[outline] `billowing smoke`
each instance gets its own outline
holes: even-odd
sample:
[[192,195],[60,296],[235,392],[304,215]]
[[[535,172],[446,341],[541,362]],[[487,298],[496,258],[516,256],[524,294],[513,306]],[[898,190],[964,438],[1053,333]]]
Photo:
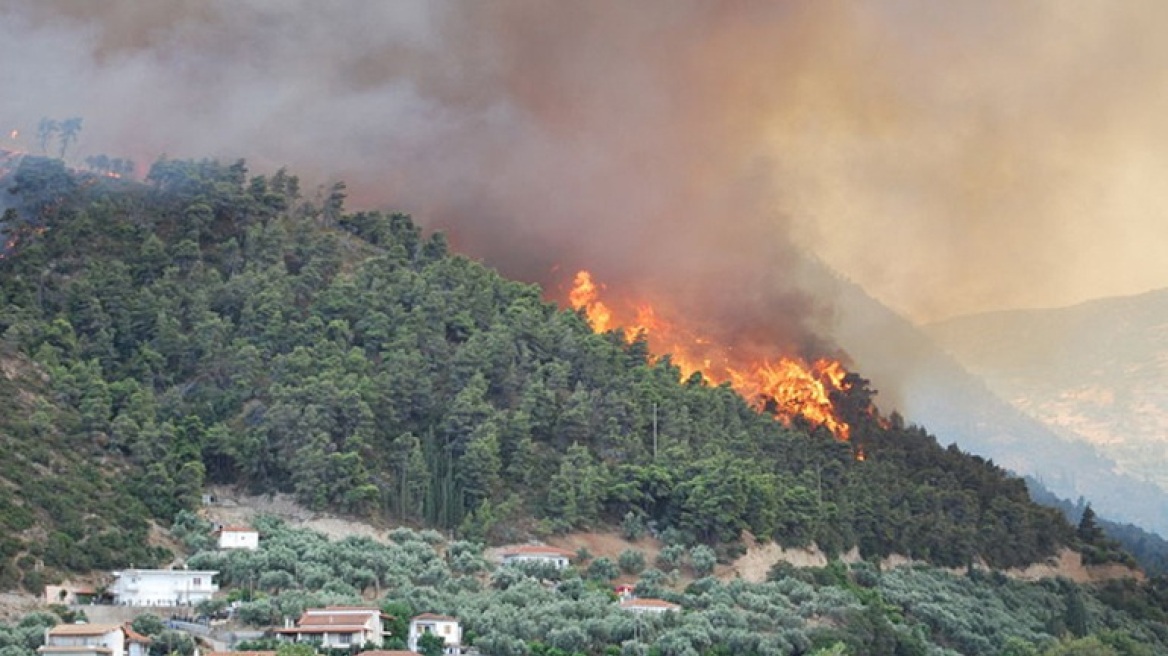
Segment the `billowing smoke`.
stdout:
[[9,0],[0,10],[0,134],[19,128],[28,149],[41,117],[84,116],[84,130],[72,156],[129,155],[145,165],[159,156],[246,158],[258,172],[283,166],[319,182],[344,178],[352,192],[350,205],[408,210],[429,227],[447,229],[458,247],[515,276],[554,284],[566,282],[578,266],[630,294],[658,297],[726,327],[744,342],[764,338],[805,352],[829,349],[815,338],[832,318],[830,303],[802,286],[796,260],[813,253],[902,312],[921,320],[995,307],[1058,303],[1163,285],[1168,279],[1168,186],[1168,39],[1168,4],[1157,2],[734,2],[489,2],[262,0],[243,2]]

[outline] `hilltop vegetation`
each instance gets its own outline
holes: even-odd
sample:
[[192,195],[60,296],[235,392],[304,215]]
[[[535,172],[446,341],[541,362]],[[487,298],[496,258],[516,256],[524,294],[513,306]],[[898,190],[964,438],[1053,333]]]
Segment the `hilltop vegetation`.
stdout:
[[[142,184],[70,172],[59,161],[29,157],[12,176],[3,225],[14,246],[0,262],[0,335],[13,356],[44,377],[41,414],[34,428],[7,416],[0,430],[16,451],[54,442],[73,454],[38,484],[79,490],[89,526],[127,527],[124,540],[142,539],[145,511],[163,522],[194,506],[206,482],[290,492],[309,507],[434,527],[491,542],[606,523],[653,531],[672,544],[705,542],[731,551],[743,531],[790,546],[817,544],[831,555],[856,547],[866,559],[898,553],[943,566],[1032,564],[1082,540],[1057,512],[1030,503],[1024,483],[987,461],[938,446],[934,437],[894,416],[886,426],[868,411],[875,392],[857,375],[834,401],[854,432],[848,444],[809,424],[789,427],[751,408],[727,386],[711,386],[696,375],[684,381],[667,357],[652,358],[642,340],[592,332],[582,317],[542,301],[539,288],[503,279],[485,266],[449,252],[442,234],[424,236],[407,215],[345,211],[343,183],[305,198],[295,175],[249,176],[244,163],[159,161]],[[21,572],[28,588],[38,584],[14,555],[28,549],[53,572],[109,565],[108,561],[74,559],[88,538],[59,524],[51,495],[38,494],[9,454],[2,473],[17,502],[2,508],[10,586]],[[115,476],[136,500],[107,499],[75,486],[88,476],[104,482]],[[70,539],[67,549],[50,550],[27,527],[31,516]],[[123,561],[150,562],[145,554],[125,549]]]

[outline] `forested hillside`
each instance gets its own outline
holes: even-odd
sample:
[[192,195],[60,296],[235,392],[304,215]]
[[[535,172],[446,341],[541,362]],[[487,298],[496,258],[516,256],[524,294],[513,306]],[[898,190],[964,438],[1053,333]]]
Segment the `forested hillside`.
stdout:
[[[244,164],[159,160],[142,184],[68,171],[60,161],[27,156],[5,185],[5,252],[0,264],[0,324],[6,365],[20,365],[37,386],[12,392],[38,395],[36,421],[8,412],[0,429],[6,443],[1,474],[15,501],[1,507],[8,578],[35,587],[18,555],[27,550],[54,572],[109,565],[106,559],[75,559],[91,536],[67,524],[38,486],[70,486],[91,478],[98,491],[114,476],[137,500],[78,505],[93,525],[126,526],[130,540],[142,536],[141,506],[163,523],[195,505],[205,482],[291,492],[309,507],[450,530],[465,538],[498,541],[609,523],[647,526],[669,542],[732,547],[744,531],[791,546],[815,543],[832,555],[857,547],[864,558],[899,553],[940,565],[1009,567],[1034,562],[1082,540],[1058,512],[1031,504],[1024,483],[989,462],[940,446],[924,429],[874,415],[868,381],[853,375],[833,402],[853,428],[851,442],[839,442],[821,427],[784,424],[752,408],[727,386],[710,386],[697,375],[681,382],[679,369],[619,333],[593,334],[583,316],[545,303],[538,288],[504,279],[480,264],[449,252],[443,234],[424,236],[407,215],[345,211],[343,183],[308,195],[288,172],[250,176]],[[61,454],[34,479],[22,476],[35,445],[61,444]],[[27,518],[45,525],[69,549],[50,549]]]

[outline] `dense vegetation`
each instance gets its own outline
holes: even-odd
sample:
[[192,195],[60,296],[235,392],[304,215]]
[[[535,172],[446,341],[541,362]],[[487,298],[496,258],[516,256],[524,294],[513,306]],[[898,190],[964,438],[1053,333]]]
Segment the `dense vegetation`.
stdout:
[[[13,493],[0,496],[1,587],[39,588],[47,574],[159,562],[167,553],[146,547],[149,517],[169,523],[196,548],[207,529],[189,512],[208,481],[290,493],[310,507],[447,530],[462,539],[436,550],[440,534],[399,530],[389,548],[353,538],[337,543],[274,525],[265,527],[265,549],[257,554],[196,553],[190,564],[221,569],[247,620],[263,625],[310,604],[356,600],[370,592],[407,610],[457,613],[491,654],[530,653],[698,653],[1009,654],[1068,653],[1090,640],[1115,653],[1140,654],[1139,645],[1164,646],[1165,586],[1121,581],[1093,592],[1065,583],[1021,584],[976,568],[1024,565],[1072,545],[1102,559],[1126,557],[1090,525],[1076,529],[1056,512],[1030,503],[1024,483],[984,460],[941,447],[923,429],[871,415],[872,390],[857,376],[835,402],[853,426],[853,442],[843,444],[813,425],[786,426],[748,407],[731,389],[680,376],[667,357],[651,358],[643,341],[592,332],[580,315],[555,309],[534,287],[505,280],[476,263],[448,252],[442,234],[425,237],[407,216],[345,212],[343,184],[303,198],[295,176],[250,176],[241,163],[159,161],[144,185],[69,171],[58,161],[29,157],[5,184],[4,241],[11,243],[0,260],[0,391],[14,401],[0,411],[0,482]],[[604,524],[653,533],[671,545],[653,564],[630,552],[615,562],[597,558],[553,589],[516,570],[489,571],[477,544]],[[703,579],[677,590],[677,563],[699,576],[735,549],[743,530],[791,546],[816,543],[831,555],[855,548],[868,560],[896,553],[970,572],[965,578],[925,568],[882,572],[866,564],[802,571],[780,568],[766,585]],[[621,570],[640,573],[642,593],[670,597],[688,609],[682,616],[639,621],[614,609],[604,582]]]
[[[469,538],[496,540],[630,519],[678,543],[730,544],[745,531],[789,545],[818,544],[832,555],[857,547],[864,558],[899,553],[942,565],[964,566],[980,558],[994,567],[1024,566],[1077,541],[1073,529],[1057,513],[1030,503],[1024,483],[984,460],[938,446],[930,435],[895,418],[886,427],[869,413],[873,391],[855,375],[836,403],[853,426],[853,443],[840,443],[813,426],[788,427],[752,409],[727,386],[710,386],[697,376],[679,383],[679,369],[619,334],[593,334],[582,317],[542,301],[538,288],[503,279],[482,265],[448,252],[442,234],[425,237],[406,215],[344,212],[342,183],[305,200],[293,175],[249,176],[243,163],[159,161],[142,185],[69,171],[57,160],[26,158],[11,179],[4,227],[14,246],[0,263],[0,330],[10,363],[31,360],[46,379],[41,419],[4,430],[17,445],[49,437],[75,446],[85,463],[108,462],[152,515],[165,520],[194,505],[207,481],[291,492],[308,506],[454,529]],[[56,515],[9,458],[4,466],[28,507],[0,507],[4,522],[20,531],[20,515]],[[80,569],[107,564],[44,553],[50,568]],[[122,517],[102,517],[140,532],[142,518],[129,503]],[[6,556],[39,542],[13,538]],[[58,527],[70,546],[87,539]]]
[[[617,607],[609,582],[616,569],[595,566],[604,559],[578,559],[574,568],[496,566],[484,558],[481,545],[465,541],[448,542],[435,530],[393,529],[389,545],[354,535],[335,542],[311,531],[292,529],[269,517],[256,522],[263,535],[260,551],[197,551],[186,564],[217,569],[228,596],[200,604],[198,611],[207,615],[222,613],[229,602],[237,600],[236,619],[254,627],[273,627],[309,608],[332,604],[369,604],[372,598],[392,618],[388,648],[400,648],[408,617],[424,612],[451,614],[462,620],[466,641],[490,656],[652,655],[657,656],[862,656],[1053,656],[1075,654],[1102,656],[1150,656],[1168,649],[1168,625],[1119,606],[1089,589],[1059,579],[1026,584],[980,569],[961,576],[922,565],[882,571],[867,563],[802,569],[784,565],[775,567],[765,583],[696,578],[701,544],[676,563],[642,571],[636,593],[666,599],[682,605],[681,613],[661,616],[634,615]],[[43,635],[41,627],[53,620],[37,614],[8,629],[0,628],[0,656],[31,656]],[[146,614],[133,623],[137,630],[155,636],[158,653],[190,654],[189,637],[165,630],[155,617]],[[208,525],[192,513],[181,513],[175,527],[193,550],[205,545]],[[277,641],[268,637],[238,645],[239,649],[276,648]]]

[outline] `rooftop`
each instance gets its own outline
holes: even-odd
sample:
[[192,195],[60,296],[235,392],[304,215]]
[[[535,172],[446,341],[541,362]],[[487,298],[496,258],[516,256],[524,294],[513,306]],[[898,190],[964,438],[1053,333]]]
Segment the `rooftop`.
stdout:
[[656,609],[679,610],[681,606],[664,600],[651,598],[635,598],[626,600],[620,602],[621,608],[651,608]]
[[49,636],[82,636],[103,635],[115,631],[122,630],[122,626],[117,624],[94,624],[85,623],[81,624],[61,624],[54,627],[49,631]]
[[530,556],[539,556],[566,557],[570,558],[575,557],[575,552],[546,545],[535,545],[529,544],[510,547],[502,549],[501,553],[504,557],[525,555]]
[[424,613],[412,618],[412,621],[431,621],[454,622],[458,622],[457,618],[431,613]]

